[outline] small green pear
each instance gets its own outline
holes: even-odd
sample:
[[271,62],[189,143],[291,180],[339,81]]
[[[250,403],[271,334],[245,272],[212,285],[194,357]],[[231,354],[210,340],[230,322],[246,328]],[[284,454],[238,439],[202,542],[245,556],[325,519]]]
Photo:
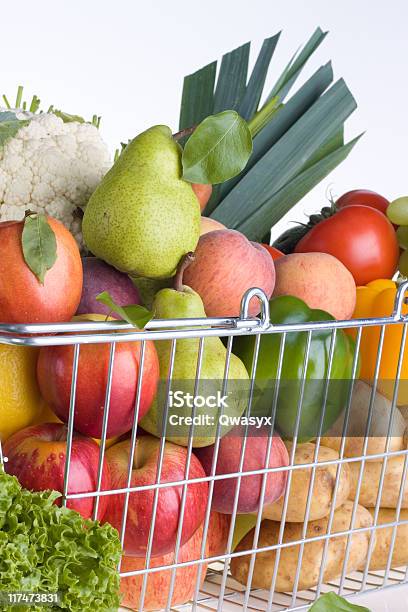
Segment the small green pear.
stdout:
[[[159,389],[154,403],[149,411],[140,422],[143,429],[160,438],[163,434],[163,423],[166,428],[165,435],[167,439],[187,447],[191,428],[191,417],[195,418],[193,433],[193,447],[202,447],[214,444],[219,421],[221,425],[220,436],[224,435],[238,423],[240,417],[248,405],[249,391],[249,379],[247,371],[241,360],[231,352],[228,375],[228,382],[225,395],[223,391],[223,383],[227,352],[224,345],[219,337],[206,337],[203,342],[203,348],[199,383],[195,393],[197,368],[200,342],[199,338],[183,338],[176,341],[176,345],[167,418],[165,416],[167,393],[167,380],[172,351],[172,340],[160,340],[155,342],[160,364],[160,376]],[[164,288],[156,294],[153,305],[156,319],[186,319],[206,317],[201,297],[192,289],[181,284],[183,270],[192,254],[188,254],[181,262],[175,279],[174,288]]]
[[85,209],[82,226],[85,243],[92,253],[118,269],[131,275],[153,278],[164,278],[173,276],[184,253],[195,249],[200,235],[200,205],[191,185],[182,179],[181,147],[172,137],[171,130],[166,126],[155,126],[140,134],[129,143],[115,164],[105,176],[91,197]]

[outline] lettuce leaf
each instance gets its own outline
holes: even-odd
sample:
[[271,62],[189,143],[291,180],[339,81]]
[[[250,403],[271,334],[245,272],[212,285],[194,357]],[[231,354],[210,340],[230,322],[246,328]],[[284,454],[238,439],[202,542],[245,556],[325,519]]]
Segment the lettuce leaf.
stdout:
[[[75,612],[116,611],[120,605],[118,563],[122,552],[117,531],[107,523],[101,526],[98,522],[84,519],[75,511],[53,504],[60,494],[54,491],[34,493],[21,488],[16,478],[6,475],[0,466],[0,591],[19,592],[61,593],[61,602],[54,606],[31,605],[29,609],[36,612],[63,609]],[[13,605],[9,610],[27,612],[27,607]]]
[[320,597],[310,608],[310,612],[371,612],[368,608],[353,604],[344,598],[339,596],[333,592],[328,592]]

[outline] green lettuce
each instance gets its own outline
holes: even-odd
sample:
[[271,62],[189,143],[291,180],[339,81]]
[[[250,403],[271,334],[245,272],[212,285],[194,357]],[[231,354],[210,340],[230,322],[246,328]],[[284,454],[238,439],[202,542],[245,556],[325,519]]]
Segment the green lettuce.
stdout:
[[353,604],[342,597],[339,596],[333,592],[328,592],[320,597],[311,607],[309,612],[371,612],[368,608]]
[[121,547],[117,531],[107,523],[101,526],[98,522],[83,519],[80,514],[70,509],[59,507],[53,502],[61,495],[54,491],[33,493],[22,488],[15,477],[5,474],[0,465],[0,591],[21,592],[60,593],[60,603],[53,605],[9,606],[1,609],[25,612],[29,609],[34,611],[67,609],[73,612],[117,611],[120,604],[119,589],[120,580],[117,567],[121,554]]

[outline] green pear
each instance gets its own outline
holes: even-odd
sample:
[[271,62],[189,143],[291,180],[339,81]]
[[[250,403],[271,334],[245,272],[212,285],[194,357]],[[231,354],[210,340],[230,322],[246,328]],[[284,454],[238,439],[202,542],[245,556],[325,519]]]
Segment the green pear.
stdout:
[[85,243],[92,253],[118,269],[131,275],[155,278],[164,278],[173,276],[180,260],[185,253],[195,249],[200,235],[200,205],[190,184],[182,179],[181,147],[172,137],[171,130],[166,126],[159,125],[151,128],[139,135],[129,143],[117,161],[105,176],[91,197],[85,209],[82,226]]
[[[167,439],[180,445],[187,446],[191,427],[189,420],[193,415],[196,419],[193,432],[193,447],[201,447],[211,445],[215,442],[218,420],[221,424],[220,435],[224,435],[238,423],[240,417],[248,405],[249,391],[249,379],[247,371],[241,360],[231,352],[226,393],[222,392],[227,350],[219,337],[204,338],[201,368],[194,409],[194,393],[200,342],[199,338],[178,339],[176,345],[171,385],[171,401],[168,406],[167,419],[164,419],[167,393],[167,378],[171,360],[172,340],[160,340],[155,343],[159,359],[160,369],[159,389],[155,402],[140,423],[143,429],[160,438],[163,434],[163,424],[167,425],[165,435]],[[186,286],[178,285],[177,289],[165,288],[158,292],[153,303],[155,318],[165,319],[206,318],[202,299],[195,291]]]

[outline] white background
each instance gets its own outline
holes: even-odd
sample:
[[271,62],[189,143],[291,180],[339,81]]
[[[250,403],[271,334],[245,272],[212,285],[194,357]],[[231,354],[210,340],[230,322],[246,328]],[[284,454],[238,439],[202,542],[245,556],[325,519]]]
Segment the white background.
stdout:
[[[292,54],[310,35],[318,24],[330,33],[305,70],[303,79],[328,60],[332,58],[336,77],[343,76],[358,101],[359,107],[347,124],[348,138],[366,130],[365,135],[346,162],[311,193],[300,206],[315,211],[325,204],[325,195],[329,186],[336,195],[353,188],[368,188],[379,191],[391,199],[407,193],[408,79],[407,69],[408,47],[408,2],[404,0],[310,0],[306,1],[246,0],[155,0],[141,2],[137,0],[27,1],[1,3],[0,20],[1,91],[12,97],[18,84],[24,84],[27,94],[37,93],[47,107],[51,102],[60,109],[90,117],[94,112],[103,116],[101,132],[113,151],[121,140],[127,140],[154,123],[166,123],[176,130],[183,76],[246,41],[253,41],[252,61],[264,38],[282,29],[283,33],[271,67],[271,83]],[[294,219],[303,213],[290,211],[289,218]]]

